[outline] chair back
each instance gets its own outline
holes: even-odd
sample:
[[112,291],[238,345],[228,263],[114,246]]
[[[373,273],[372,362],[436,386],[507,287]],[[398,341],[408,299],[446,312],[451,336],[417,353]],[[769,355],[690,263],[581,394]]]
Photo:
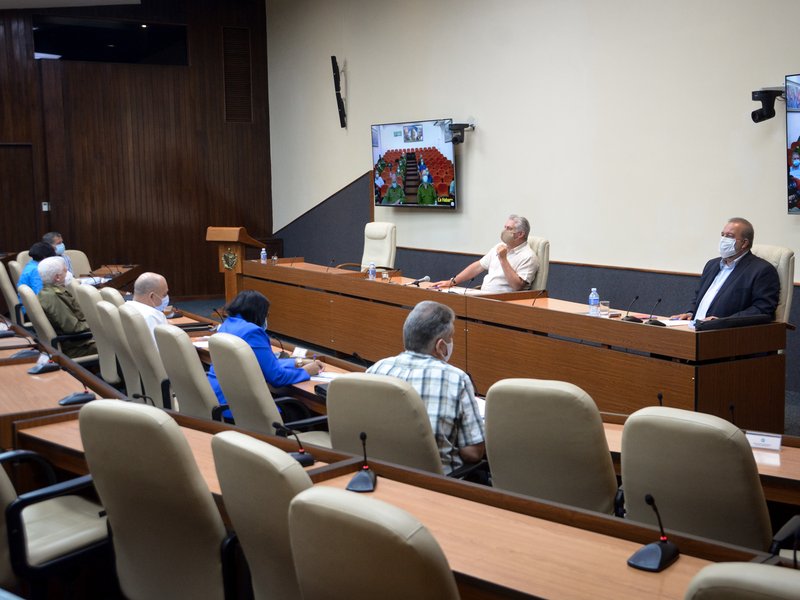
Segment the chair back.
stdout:
[[716,563],[705,567],[692,579],[684,597],[687,600],[797,600],[800,596],[800,572],[790,568],[773,565],[739,562]]
[[198,468],[186,438],[177,424],[167,413],[153,407],[116,400],[97,400],[84,406],[79,415],[80,430],[86,458],[99,497],[106,510],[113,536],[117,572],[124,597],[132,599],[173,598],[223,598],[221,547],[226,531],[216,504]]
[[291,551],[288,522],[289,504],[297,494],[311,487],[312,483],[302,466],[285,452],[260,440],[236,431],[225,431],[215,435],[212,441],[213,455],[227,513],[237,534],[250,569],[254,593],[257,600],[268,600],[274,598],[300,598]]
[[117,289],[110,287],[105,287],[100,289],[100,293],[103,300],[109,302],[117,307],[121,306],[126,302],[122,295]]
[[102,300],[96,304],[97,313],[107,338],[110,342],[121,368],[127,396],[131,400],[134,394],[142,394],[141,378],[120,320],[119,310],[113,303]]
[[531,285],[531,290],[543,290],[547,289],[547,284],[549,273],[549,264],[550,244],[549,240],[541,237],[530,236],[528,242],[531,248],[539,260],[539,266]]
[[613,512],[617,482],[599,411],[591,397],[579,387],[566,382],[528,379],[506,379],[493,384],[487,393],[486,412],[486,448],[494,486],[501,489],[609,514]]
[[656,525],[653,509],[645,503],[645,494],[652,494],[656,501],[664,524],[667,528],[764,551],[768,549],[772,536],[769,515],[752,450],[742,431],[731,423],[713,415],[666,407],[648,407],[631,414],[623,428],[621,459],[627,518]]
[[117,359],[112,342],[104,328],[97,309],[97,305],[102,299],[99,291],[91,285],[75,285],[74,294],[79,305],[93,334],[99,357],[100,370],[102,378],[111,385],[120,383],[121,379],[117,366]]
[[37,296],[29,286],[23,284],[18,287],[18,292],[27,316],[33,324],[38,340],[52,347],[54,339],[58,336],[46,315],[41,305]]
[[71,263],[73,275],[77,277],[90,274],[92,270],[88,257],[83,251],[72,249],[64,250],[64,253],[69,259]]
[[361,373],[353,373],[337,377],[329,385],[327,396],[328,422],[333,449],[362,455],[361,432],[366,432],[368,436],[367,448],[369,457],[431,472],[443,474],[443,467],[426,408],[416,390],[407,382],[394,377]]
[[362,270],[366,270],[371,262],[374,262],[376,266],[383,267],[394,268],[396,251],[396,224],[387,222],[371,222],[366,224],[364,232],[364,250],[361,263]]
[[20,265],[20,269],[24,268],[27,263],[31,260],[28,249],[18,253],[16,257],[16,262]]
[[155,327],[155,338],[159,353],[173,390],[180,404],[179,412],[199,418],[210,419],[213,410],[218,404],[217,398],[209,383],[204,369],[197,352],[187,333],[178,327],[168,324]]
[[272,422],[284,423],[252,349],[244,340],[231,334],[217,333],[209,338],[209,348],[216,375],[237,426],[253,431],[270,435],[276,435]]
[[19,281],[23,267],[18,261],[12,260],[8,262],[8,267],[9,275],[13,284],[15,287],[18,285]]
[[315,486],[297,495],[290,504],[289,523],[292,551],[303,600],[342,600],[356,598],[435,600],[458,599],[459,595],[453,574],[438,543],[422,523],[403,510],[379,500],[324,486]]
[[17,318],[17,306],[21,303],[15,290],[15,286],[11,279],[4,263],[0,261],[0,290],[9,312],[10,319],[13,324],[22,325]]
[[[6,519],[2,518],[0,521],[0,547],[0,586],[5,589],[12,589],[16,587],[17,581],[11,564]],[[17,493],[13,485],[4,468],[0,467],[0,506],[4,511],[17,497]]]
[[794,284],[794,274],[795,258],[793,250],[785,247],[766,245],[753,245],[752,250],[753,254],[771,263],[777,270],[781,286],[779,300],[775,316],[776,321],[788,322],[790,313]]
[[172,408],[172,401],[169,380],[158,350],[143,315],[135,308],[126,304],[118,309],[121,323],[129,344],[132,357],[141,377],[144,391],[152,400],[157,407],[164,408]]

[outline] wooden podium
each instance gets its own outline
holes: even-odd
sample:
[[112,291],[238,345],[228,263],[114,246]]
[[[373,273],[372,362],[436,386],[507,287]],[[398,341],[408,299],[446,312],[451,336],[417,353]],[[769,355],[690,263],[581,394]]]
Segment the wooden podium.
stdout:
[[245,246],[263,247],[262,243],[250,236],[244,227],[215,227],[211,226],[207,228],[206,241],[218,243],[218,260],[219,272],[224,273],[226,304],[234,299],[241,287],[242,269],[245,258]]

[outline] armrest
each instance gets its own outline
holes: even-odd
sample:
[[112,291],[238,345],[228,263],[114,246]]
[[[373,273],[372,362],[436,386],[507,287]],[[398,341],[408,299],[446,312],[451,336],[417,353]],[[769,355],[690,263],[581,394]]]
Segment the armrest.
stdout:
[[211,416],[212,420],[222,422],[223,420],[223,413],[230,408],[228,405],[218,405],[213,408],[211,412]]
[[0,453],[0,464],[11,461],[34,462],[43,472],[47,481],[47,485],[52,485],[56,483],[56,478],[54,470],[51,464],[44,458],[35,452],[27,450],[13,450]]
[[[465,464],[451,472],[448,476],[455,479],[466,479],[474,474],[477,475],[480,471],[484,471],[488,476],[489,472],[489,465],[487,459],[481,459],[478,463],[473,463]],[[478,475],[479,480],[484,479]],[[488,483],[488,477],[487,478],[487,485]]]
[[340,269],[341,268],[351,268],[355,267],[357,270],[361,271],[361,264],[359,263],[343,263],[338,265],[334,268]]
[[320,415],[308,418],[291,422],[287,422],[283,425],[291,429],[298,430],[307,430],[317,425],[327,424],[328,419],[327,415]]
[[276,406],[278,406],[282,413],[282,417],[285,420],[296,420],[310,418],[312,414],[308,407],[294,397],[286,396],[282,396],[274,399]]
[[800,533],[800,515],[795,515],[785,524],[781,528],[774,536],[770,548],[770,554],[778,554],[781,548],[789,548],[793,546],[796,538]]
[[60,349],[62,342],[67,341],[78,341],[87,339],[91,339],[93,335],[91,331],[88,331],[75,334],[69,334],[57,336],[50,341],[50,345],[54,347]]

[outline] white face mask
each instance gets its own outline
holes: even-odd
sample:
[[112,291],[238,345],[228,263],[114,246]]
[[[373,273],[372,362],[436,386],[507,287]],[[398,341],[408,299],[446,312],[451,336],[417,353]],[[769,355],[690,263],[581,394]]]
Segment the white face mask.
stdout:
[[169,306],[169,296],[167,293],[162,299],[159,305],[155,307],[158,311],[164,312],[167,307]]
[[504,229],[501,233],[501,241],[507,245],[511,243],[513,241],[514,237],[514,232],[507,230]]
[[448,363],[452,355],[454,345],[454,341],[452,340],[449,342],[442,340],[444,342],[446,350],[445,354],[442,358],[443,362],[444,361]]
[[730,238],[722,236],[719,243],[719,251],[720,257],[724,259],[729,258],[736,254],[736,249],[735,247],[736,241],[734,238]]

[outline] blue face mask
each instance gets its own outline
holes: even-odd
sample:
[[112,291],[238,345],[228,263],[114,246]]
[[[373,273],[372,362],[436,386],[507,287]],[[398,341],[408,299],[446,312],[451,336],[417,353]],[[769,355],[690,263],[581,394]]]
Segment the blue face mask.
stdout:
[[800,166],[800,159],[794,159],[792,163],[794,167],[796,167]]
[[425,183],[429,183],[429,178],[428,176],[424,176],[423,178],[423,182]]
[[164,312],[169,305],[169,296],[168,294],[163,297],[161,302],[158,307],[156,307],[159,311]]
[[65,250],[65,245],[63,242],[58,244],[55,247],[55,251],[58,256],[63,255],[63,254]]
[[392,182],[392,187],[395,188],[396,188],[398,184],[395,181],[393,184]]

